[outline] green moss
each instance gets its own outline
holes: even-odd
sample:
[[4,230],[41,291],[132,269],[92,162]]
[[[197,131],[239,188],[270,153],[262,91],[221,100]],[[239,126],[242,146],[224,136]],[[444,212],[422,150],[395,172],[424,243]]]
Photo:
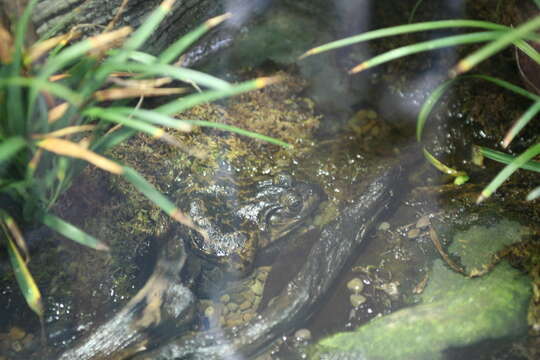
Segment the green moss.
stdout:
[[[531,294],[529,278],[506,263],[502,263],[487,275],[479,278],[469,279],[451,270],[440,260],[436,260],[431,271],[429,283],[421,297],[422,303],[376,319],[352,332],[336,334],[320,341],[312,350],[313,358],[328,359],[345,359],[363,356],[367,359],[437,359],[445,349],[452,347],[460,347],[476,343],[482,340],[521,335],[527,331],[527,309]],[[517,223],[505,220],[490,227],[474,226],[456,235],[450,251],[460,256],[468,266],[472,260],[485,264],[494,252],[500,249],[503,245],[520,240],[526,229]]]

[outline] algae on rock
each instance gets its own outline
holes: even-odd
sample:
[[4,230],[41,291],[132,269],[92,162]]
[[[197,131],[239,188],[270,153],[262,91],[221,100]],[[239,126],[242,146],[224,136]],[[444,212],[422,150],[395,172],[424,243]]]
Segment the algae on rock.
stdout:
[[[421,297],[421,304],[400,310],[389,315],[378,318],[352,332],[339,333],[321,340],[310,349],[313,359],[431,359],[442,358],[445,349],[470,345],[483,340],[515,336],[526,333],[527,329],[527,309],[531,294],[529,278],[505,262],[483,277],[471,279],[451,270],[440,260],[435,260],[432,270],[429,283]],[[522,235],[527,233],[526,228],[514,222],[504,220],[490,227],[475,226],[455,235],[450,251],[455,255],[462,257],[468,266],[472,258],[479,259],[489,262],[490,256],[503,245],[519,241]]]

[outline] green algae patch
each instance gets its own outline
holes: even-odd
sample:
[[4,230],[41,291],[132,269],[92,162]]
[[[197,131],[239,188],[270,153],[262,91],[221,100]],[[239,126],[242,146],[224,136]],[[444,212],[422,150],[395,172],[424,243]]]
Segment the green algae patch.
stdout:
[[[483,340],[514,336],[525,334],[527,330],[527,308],[531,296],[530,279],[504,261],[484,277],[471,279],[451,270],[440,260],[436,260],[431,271],[429,283],[421,297],[421,304],[400,310],[389,315],[377,318],[353,332],[339,333],[321,340],[311,350],[311,359],[435,359],[440,358],[445,349],[470,345]],[[454,236],[454,242],[450,248],[453,254],[461,256],[465,265],[474,266],[488,262],[492,254],[503,246],[519,240],[526,230],[517,223],[504,220],[490,227],[474,226]]]

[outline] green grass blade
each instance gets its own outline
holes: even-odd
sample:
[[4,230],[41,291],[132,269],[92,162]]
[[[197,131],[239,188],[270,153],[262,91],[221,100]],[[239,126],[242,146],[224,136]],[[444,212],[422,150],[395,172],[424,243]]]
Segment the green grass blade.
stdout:
[[532,19],[526,22],[513,30],[506,32],[496,40],[486,45],[460,61],[456,66],[454,70],[455,75],[468,71],[479,63],[483,61],[512,43],[523,38],[529,34],[540,28],[540,14]]
[[168,76],[186,82],[192,82],[215,89],[226,89],[231,86],[228,82],[204,73],[195,70],[164,64],[155,64],[149,65],[129,62],[131,63],[110,63],[103,66],[103,70],[108,72],[119,71],[136,72],[142,75],[149,75]]
[[159,55],[158,60],[161,63],[170,63],[176,59],[188,48],[196,41],[208,31],[230,17],[230,14],[227,13],[220,16],[215,17],[206,21],[201,25],[196,28],[176,41],[166,49]]
[[130,59],[139,63],[145,64],[147,65],[155,63],[158,59],[156,57],[150,54],[140,51],[133,51],[129,53],[129,59]]
[[[9,74],[12,76],[19,76],[22,72],[21,68],[22,64],[23,51],[25,46],[25,41],[29,28],[29,24],[31,17],[31,13],[37,2],[37,0],[31,0],[28,3],[21,17],[17,22],[15,26],[14,53],[13,52],[12,62],[9,67]],[[7,90],[6,98],[7,111],[9,115],[8,123],[8,127],[13,135],[23,135],[26,131],[25,126],[26,122],[24,120],[27,114],[24,112],[28,110],[23,102],[22,89],[17,86],[10,86]]]
[[409,24],[411,24],[413,20],[415,15],[418,8],[421,4],[424,1],[422,0],[417,0],[414,6],[411,11],[408,21]]
[[510,143],[515,137],[529,122],[532,119],[540,112],[540,101],[537,101],[527,109],[511,128],[505,137],[503,141],[503,147],[507,147]]
[[446,165],[433,156],[427,149],[423,148],[423,152],[425,157],[428,161],[429,162],[440,171],[448,175],[458,178],[458,177],[462,178],[466,177],[468,180],[468,176],[464,171],[460,171],[452,168]]
[[277,145],[287,148],[291,148],[292,146],[280,140],[254,132],[249,131],[233,126],[225,124],[198,120],[181,120],[148,110],[125,108],[109,108],[110,111],[120,112],[123,116],[131,114],[136,117],[149,122],[160,125],[175,128],[182,131],[192,131],[192,125],[206,127],[210,127],[232,132],[271,143]]
[[92,248],[96,250],[101,250],[108,251],[109,247],[104,243],[71,224],[51,214],[44,214],[41,220],[46,225],[61,234],[67,238],[85,246]]
[[259,78],[257,79],[248,81],[230,86],[228,89],[206,91],[202,93],[198,93],[175,100],[160,106],[154,110],[160,113],[168,115],[173,115],[179,113],[197,105],[236,95],[256,89],[258,89],[275,82],[279,80],[278,78]]
[[82,101],[81,96],[67,87],[60,84],[41,79],[42,78],[18,77],[11,77],[4,79],[0,79],[0,86],[10,86],[10,85],[27,87],[32,88],[34,92],[44,91],[48,92],[57,97],[65,100],[74,105],[79,105]]
[[484,200],[492,195],[502,184],[505,181],[518,169],[524,166],[527,162],[540,153],[540,142],[530,147],[523,153],[518,156],[497,174],[497,176],[482,190],[481,194],[477,200],[477,204],[478,203]]
[[141,132],[143,132],[155,137],[159,138],[164,135],[164,130],[155,126],[149,124],[145,122],[131,118],[129,116],[116,112],[111,111],[97,107],[93,107],[84,111],[83,116],[87,116],[99,118],[104,120],[123,125]]
[[446,81],[437,87],[430,95],[423,104],[417,118],[416,136],[418,141],[420,141],[426,122],[431,112],[438,101],[448,88],[450,86],[456,81],[461,79],[474,78],[488,81],[517,94],[528,98],[537,102],[540,101],[540,96],[537,95],[511,83],[504,80],[484,75],[466,75],[451,79]]
[[7,246],[11,264],[17,281],[25,299],[29,307],[42,319],[44,312],[41,295],[41,294],[29,270],[12,240],[7,234],[5,234],[7,239]]
[[437,87],[429,96],[424,102],[418,115],[417,120],[416,133],[417,141],[420,142],[425,124],[433,108],[441,97],[446,91],[457,79],[451,79],[446,81]]
[[165,126],[188,132],[192,130],[192,126],[186,121],[178,119],[162,114],[158,113],[154,111],[142,109],[124,108],[108,108],[109,111],[119,113],[125,116],[131,115],[145,121],[149,122],[153,124]]
[[[516,159],[516,157],[502,152],[487,148],[479,146],[480,153],[484,156],[492,160],[505,164],[509,164]],[[538,161],[530,160],[522,164],[520,168],[526,170],[540,172],[540,162]]]
[[[46,79],[73,62],[84,57],[87,52],[97,47],[104,46],[116,40],[121,39],[128,35],[132,31],[128,26],[117,30],[87,38],[67,47],[55,55],[50,57],[42,68],[38,75],[42,79]],[[103,81],[100,77],[97,81]]]
[[493,83],[497,85],[513,92],[517,94],[528,98],[534,101],[540,101],[540,96],[539,96],[520,87],[504,80],[485,75],[469,75],[467,76],[463,76],[460,78],[465,78],[469,76],[475,78],[482,79]]
[[468,20],[456,19],[454,20],[449,20],[425,22],[397,26],[375,30],[328,43],[324,45],[311,49],[301,56],[301,58],[312,55],[366,41],[385,37],[422,31],[434,30],[446,28],[455,28],[464,27],[481,28],[489,30],[508,30],[509,28],[502,25],[484,21]]
[[503,36],[501,31],[490,31],[488,32],[481,32],[451,36],[422,42],[397,48],[371,58],[350,70],[350,73],[356,73],[379,65],[390,61],[420,52],[430,51],[435,49],[472,43],[489,41]]
[[123,128],[99,137],[96,142],[92,144],[91,148],[94,152],[101,153],[123,142],[129,138],[137,133],[136,131],[130,128],[124,127]]
[[210,127],[214,128],[228,131],[260,140],[287,148],[292,148],[292,145],[277,139],[257,133],[246,130],[233,126],[225,124],[212,122],[208,121],[190,120],[186,120],[187,123],[192,124],[198,126]]
[[530,201],[537,199],[539,196],[540,198],[540,187],[537,187],[531,191],[527,196],[526,198],[529,202]]
[[[173,0],[164,0],[149,16],[142,24],[124,44],[122,49],[128,51],[126,52],[132,51],[137,49],[152,35],[154,31],[169,12],[170,12],[171,8],[175,1]],[[121,55],[121,59],[122,57],[125,55]]]
[[171,217],[177,221],[187,226],[194,228],[195,227],[191,220],[182,213],[180,209],[158,190],[136,171],[129,167],[124,167],[124,172],[123,174],[126,180],[133,184],[138,191],[139,191]]
[[5,161],[9,160],[13,156],[19,151],[26,146],[26,142],[24,138],[20,137],[11,137],[5,140],[0,143],[0,164]]
[[528,56],[537,63],[540,64],[540,53],[533,47],[528,43],[527,42],[522,40],[519,40],[513,43],[516,46]]

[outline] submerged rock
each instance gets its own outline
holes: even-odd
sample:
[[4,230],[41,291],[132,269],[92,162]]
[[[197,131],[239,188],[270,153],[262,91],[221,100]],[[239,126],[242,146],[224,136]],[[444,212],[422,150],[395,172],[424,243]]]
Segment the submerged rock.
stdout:
[[[312,359],[434,359],[442,357],[442,352],[446,349],[471,345],[483,340],[500,338],[525,334],[527,330],[527,309],[531,294],[529,278],[505,262],[499,265],[491,272],[483,277],[471,279],[451,270],[440,260],[436,260],[431,271],[429,284],[421,296],[421,304],[400,310],[389,315],[377,318],[353,332],[338,333],[322,340],[311,349]],[[460,256],[465,266],[478,266],[479,259],[484,264],[489,263],[492,254],[503,246],[520,240],[522,235],[527,233],[526,228],[514,222],[504,220],[493,226],[474,226],[454,236],[454,242],[449,249],[452,254]]]

